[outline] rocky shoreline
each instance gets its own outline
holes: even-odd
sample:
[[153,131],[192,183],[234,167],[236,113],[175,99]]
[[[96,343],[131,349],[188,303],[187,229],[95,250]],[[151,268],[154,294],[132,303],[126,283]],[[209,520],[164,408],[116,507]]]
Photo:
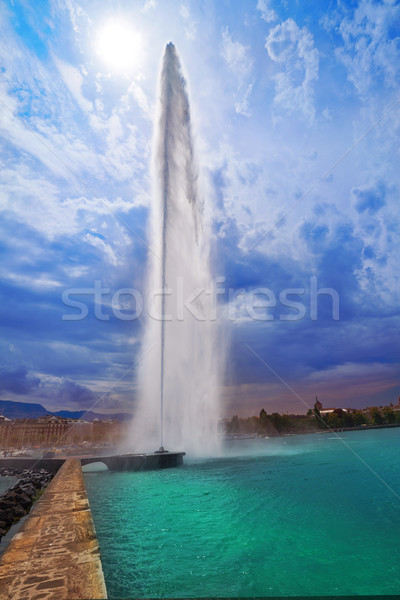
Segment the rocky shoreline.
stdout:
[[0,470],[0,476],[14,476],[19,477],[17,483],[0,496],[0,539],[4,536],[12,525],[28,514],[38,495],[49,483],[54,476],[43,469],[36,471],[2,467]]

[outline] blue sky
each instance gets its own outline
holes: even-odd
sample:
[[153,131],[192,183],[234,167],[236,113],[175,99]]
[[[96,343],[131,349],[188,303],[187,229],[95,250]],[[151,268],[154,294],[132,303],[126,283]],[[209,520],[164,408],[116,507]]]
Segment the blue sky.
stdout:
[[[137,393],[136,376],[143,322],[116,319],[110,308],[112,294],[120,288],[143,288],[148,250],[148,216],[151,199],[150,160],[158,71],[165,44],[172,40],[178,49],[188,80],[200,164],[208,184],[208,203],[213,219],[213,271],[225,277],[225,287],[245,293],[238,297],[236,320],[227,319],[227,294],[221,301],[222,326],[230,345],[222,397],[225,414],[255,414],[261,409],[304,413],[317,395],[325,406],[364,406],[396,402],[399,395],[399,165],[398,146],[400,118],[400,2],[390,1],[331,2],[217,1],[122,0],[118,2],[61,0],[30,2],[3,0],[0,15],[0,127],[1,287],[0,398],[43,403],[48,408],[132,411]],[[277,298],[284,289],[305,289],[301,299],[307,311],[301,320],[283,320],[279,317],[296,312],[281,305],[268,309],[257,309],[258,321],[246,314],[246,299],[257,288],[269,288]],[[79,321],[65,321],[61,317],[72,310],[63,304],[63,291],[73,288],[92,288],[96,280],[111,291],[104,298],[105,321],[96,317],[93,297],[88,295],[88,317]],[[109,24],[117,22],[131,32],[132,60],[119,70],[110,60],[116,40],[104,43]],[[319,288],[332,288],[339,296],[339,319],[333,319],[331,297],[318,296],[318,319],[310,316],[310,288],[313,277]]]

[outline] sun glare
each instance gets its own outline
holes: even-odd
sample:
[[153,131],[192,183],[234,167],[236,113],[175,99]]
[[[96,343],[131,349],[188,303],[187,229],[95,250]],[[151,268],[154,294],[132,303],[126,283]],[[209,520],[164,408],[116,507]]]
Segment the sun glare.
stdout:
[[110,69],[121,72],[129,71],[139,64],[140,60],[142,44],[140,34],[128,25],[118,20],[107,21],[100,29],[97,35],[96,42],[96,51],[99,56]]

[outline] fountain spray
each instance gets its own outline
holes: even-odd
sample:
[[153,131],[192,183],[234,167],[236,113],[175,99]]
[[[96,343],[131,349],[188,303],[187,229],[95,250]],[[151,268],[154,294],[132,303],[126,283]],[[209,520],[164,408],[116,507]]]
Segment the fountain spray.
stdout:
[[188,92],[175,46],[170,42],[165,49],[160,76],[158,113],[156,121],[153,151],[153,181],[154,185],[151,224],[152,254],[149,261],[148,288],[154,303],[146,323],[142,347],[145,358],[140,365],[139,382],[141,394],[133,425],[134,446],[142,451],[160,444],[159,452],[164,452],[164,443],[173,451],[182,450],[199,455],[215,454],[218,450],[217,424],[219,413],[219,381],[222,350],[218,348],[216,319],[211,315],[214,285],[209,263],[210,233],[204,218],[204,196],[201,178],[195,157]]

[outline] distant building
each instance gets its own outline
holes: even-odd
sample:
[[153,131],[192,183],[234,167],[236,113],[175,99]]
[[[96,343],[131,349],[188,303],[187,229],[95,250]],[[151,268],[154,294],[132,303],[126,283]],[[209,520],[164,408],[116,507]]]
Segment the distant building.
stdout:
[[332,413],[336,411],[348,412],[348,409],[336,408],[328,408],[320,410],[320,414],[321,416],[326,415]]
[[121,439],[122,424],[118,421],[112,420],[103,421],[98,419],[94,419],[92,423],[92,441],[97,442],[103,441],[104,442],[115,443]]
[[22,419],[10,420],[0,416],[0,446],[4,447],[43,446],[62,446],[80,443],[84,441],[89,442],[108,442],[113,443],[120,440],[122,433],[122,424],[117,421],[97,421],[91,422],[75,419],[69,419],[52,415],[31,419]]

